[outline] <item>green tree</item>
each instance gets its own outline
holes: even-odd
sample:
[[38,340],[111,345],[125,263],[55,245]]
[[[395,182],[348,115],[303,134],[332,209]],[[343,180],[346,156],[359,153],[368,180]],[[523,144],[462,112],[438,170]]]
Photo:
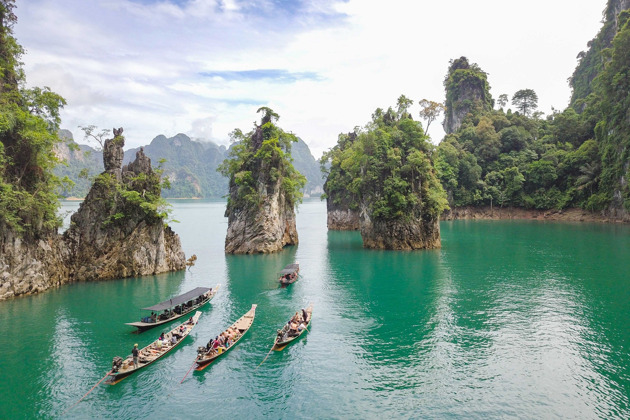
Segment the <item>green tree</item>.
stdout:
[[508,95],[506,94],[502,94],[498,96],[497,103],[502,110],[508,103]]
[[513,95],[512,99],[512,103],[523,115],[528,116],[537,109],[538,105],[538,97],[535,91],[531,89],[523,89],[518,91]]
[[431,123],[439,117],[446,109],[443,104],[425,99],[423,99],[419,101],[420,109],[420,117],[427,122],[426,123],[425,133],[428,133],[429,128]]
[[56,211],[59,205],[55,190],[61,181],[51,172],[58,163],[54,153],[54,146],[60,141],[57,135],[60,122],[60,110],[65,104],[65,100],[47,88],[24,89],[25,79],[20,60],[23,50],[13,36],[13,27],[17,20],[14,10],[16,3],[12,0],[0,0],[0,198],[0,234],[11,231],[33,237],[42,237],[54,231],[61,224]]

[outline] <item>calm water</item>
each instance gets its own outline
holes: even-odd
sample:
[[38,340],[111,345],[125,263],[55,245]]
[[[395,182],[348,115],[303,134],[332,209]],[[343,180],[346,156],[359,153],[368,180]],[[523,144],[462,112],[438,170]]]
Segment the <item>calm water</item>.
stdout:
[[[630,418],[630,226],[528,222],[442,222],[442,250],[413,252],[364,251],[357,232],[327,232],[324,202],[306,201],[298,211],[299,245],[274,255],[224,256],[223,243],[227,226],[222,202],[179,201],[174,203],[175,229],[180,235],[187,255],[198,255],[196,267],[173,274],[67,286],[33,297],[0,303],[0,335],[4,346],[0,359],[0,418],[194,418],[236,415],[240,418],[467,418]],[[81,404],[63,414],[110,369],[112,357],[129,355],[133,344],[147,345],[163,331],[159,328],[137,335],[125,324],[145,314],[138,309],[198,286],[212,286],[220,282],[222,287],[185,343],[161,360],[112,387],[101,383]],[[259,304],[256,319],[248,335],[225,357],[202,372],[193,372],[179,385],[196,356],[196,349],[248,310],[253,302]],[[282,352],[275,352],[256,370],[270,348],[277,328],[308,302],[315,304],[311,332]],[[276,272],[293,260],[300,261],[303,279],[285,289],[277,287]],[[70,203],[63,206],[70,210],[78,206]]]

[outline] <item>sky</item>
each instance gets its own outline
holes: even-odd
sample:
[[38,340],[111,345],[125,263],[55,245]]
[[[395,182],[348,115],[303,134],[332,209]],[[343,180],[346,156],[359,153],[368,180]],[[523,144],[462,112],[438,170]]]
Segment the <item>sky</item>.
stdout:
[[[567,81],[577,65],[576,56],[599,31],[607,0],[377,0],[17,0],[15,36],[26,52],[22,58],[28,86],[49,87],[68,101],[61,115],[63,128],[70,130],[78,143],[85,143],[80,126],[96,125],[99,129],[124,128],[125,149],[145,145],[161,133],[169,138],[181,132],[193,138],[229,145],[229,133],[238,128],[248,133],[260,118],[257,109],[266,105],[280,115],[279,126],[305,140],[316,158],[336,144],[338,135],[368,123],[375,109],[393,107],[401,93],[417,103],[411,113],[418,117],[418,101],[424,98],[443,103],[445,96],[443,82],[450,60],[464,56],[487,72],[493,98],[505,93],[510,97],[520,89],[535,89],[539,99],[539,110],[546,114],[567,107],[571,92]],[[444,137],[440,119],[429,126],[431,141],[436,144]]]

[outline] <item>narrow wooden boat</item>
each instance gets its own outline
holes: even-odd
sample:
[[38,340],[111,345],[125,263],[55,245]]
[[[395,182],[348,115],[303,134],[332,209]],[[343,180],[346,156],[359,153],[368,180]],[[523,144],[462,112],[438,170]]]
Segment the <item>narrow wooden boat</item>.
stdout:
[[298,279],[299,271],[299,264],[298,262],[286,265],[284,269],[280,271],[279,276],[279,281],[282,285],[286,285],[294,283]]
[[[308,331],[308,329],[311,323],[312,311],[312,303],[307,308],[300,311],[298,313],[301,322],[297,323],[299,328],[300,324],[304,324],[305,327],[301,329],[298,329],[297,334],[290,332],[290,327],[291,323],[294,319],[295,315],[285,324],[281,330],[278,330],[278,334],[274,343],[273,350],[278,351],[282,351],[287,345],[296,340],[303,334]],[[303,312],[306,312],[306,322],[304,322],[304,318]]]
[[[164,334],[165,343],[160,345],[159,339],[147,346],[139,350],[138,363],[136,368],[133,363],[133,356],[129,355],[126,359],[115,357],[113,361],[112,366],[107,383],[114,385],[133,373],[149,365],[165,355],[179,345],[190,332],[197,323],[202,312],[197,311],[193,317]],[[171,342],[171,336],[176,335],[177,340],[173,345]]]
[[223,332],[226,332],[233,328],[234,328],[238,331],[238,335],[232,344],[226,348],[219,347],[218,349],[212,349],[208,350],[207,347],[198,347],[198,355],[195,361],[195,370],[200,371],[204,369],[218,358],[224,355],[234,347],[242,338],[250,328],[255,318],[256,304],[252,304],[251,309]]
[[[143,309],[152,311],[152,316],[143,317],[140,322],[125,323],[127,324],[138,328],[138,332],[142,332],[160,325],[171,322],[186,315],[208,303],[216,294],[220,286],[220,283],[214,288],[199,287],[163,302],[157,304]],[[165,311],[161,314],[157,315],[160,311]]]

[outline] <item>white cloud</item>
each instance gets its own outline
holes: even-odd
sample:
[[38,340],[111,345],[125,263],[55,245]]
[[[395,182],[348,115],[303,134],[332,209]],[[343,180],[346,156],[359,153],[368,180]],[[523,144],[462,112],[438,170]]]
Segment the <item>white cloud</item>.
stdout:
[[[450,60],[465,55],[487,72],[494,97],[502,93],[513,94],[517,89],[532,88],[538,92],[540,109],[548,113],[551,107],[564,108],[571,94],[566,81],[576,66],[576,55],[597,32],[606,0],[532,0],[526,3],[497,0],[408,1],[403,0],[334,2],[330,0],[285,3],[287,9],[278,9],[274,2],[210,0],[169,1],[93,0],[18,0],[16,36],[28,53],[23,57],[29,85],[49,86],[69,101],[62,114],[63,124],[81,140],[79,125],[95,124],[101,127],[124,126],[128,148],[146,144],[158,134],[173,135],[181,132],[227,144],[229,132],[238,127],[247,131],[259,116],[255,112],[260,105],[271,106],[281,117],[279,125],[305,139],[316,156],[334,145],[339,135],[367,122],[375,108],[393,106],[400,93],[414,99],[444,100],[443,81]],[[282,81],[254,76],[231,78],[221,73],[272,69],[286,72]],[[430,133],[436,143],[444,135],[438,123],[432,124]],[[298,78],[300,74],[319,76]]]

